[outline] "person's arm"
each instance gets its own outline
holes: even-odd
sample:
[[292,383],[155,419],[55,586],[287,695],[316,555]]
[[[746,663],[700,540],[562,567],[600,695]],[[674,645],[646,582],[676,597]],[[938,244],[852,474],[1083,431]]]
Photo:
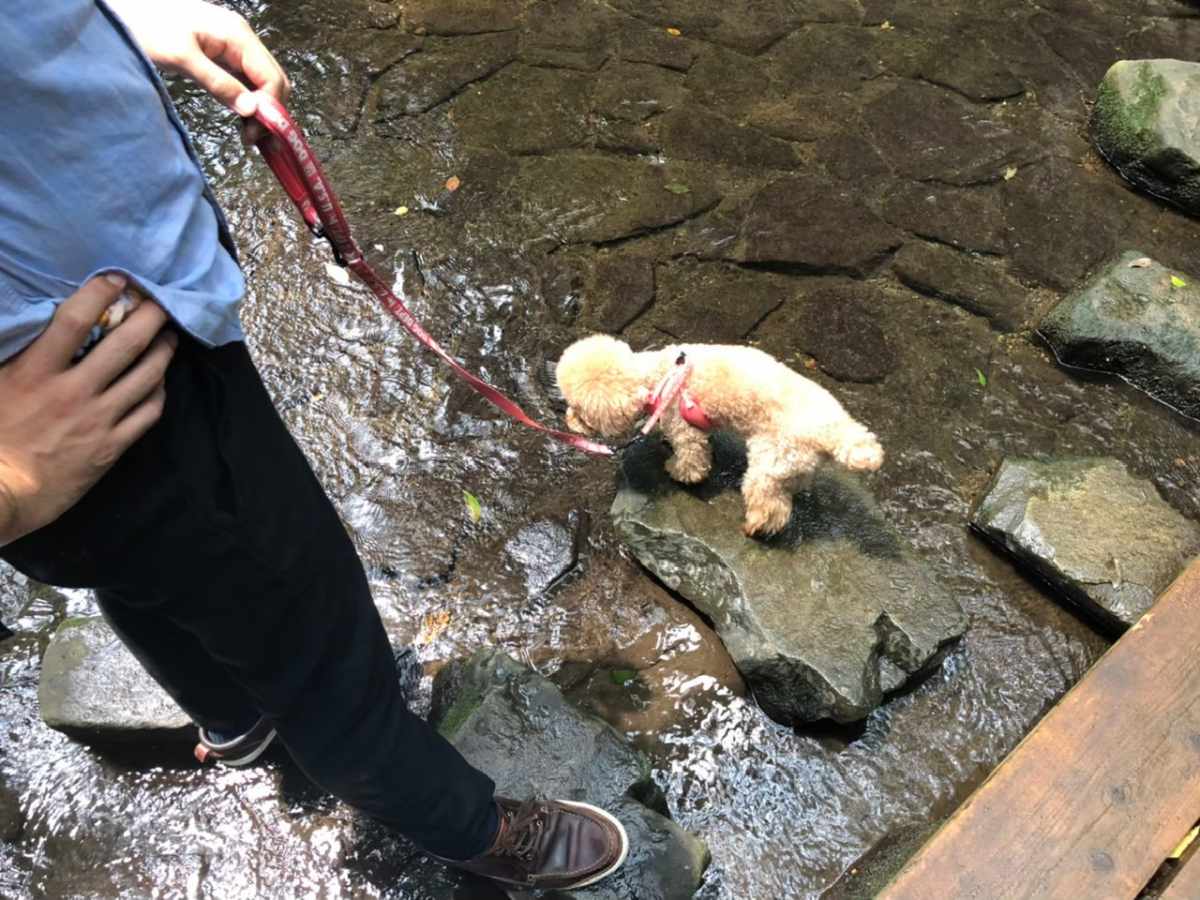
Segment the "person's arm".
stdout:
[[72,361],[102,313],[117,299],[125,285],[124,278],[115,275],[93,278],[59,306],[48,328],[20,354],[0,366],[0,547],[52,522],[73,505],[163,413],[165,372],[178,341],[175,333],[162,330],[168,318],[154,302],[142,302],[119,327],[106,336],[77,364]]
[[[198,0],[108,0],[109,6],[121,17],[148,57],[162,69],[190,77],[225,105],[244,117],[254,116],[256,105],[252,90],[262,90],[285,104],[292,88],[283,69],[262,43],[244,18],[235,12]],[[245,129],[246,142],[252,143],[264,134],[258,123],[250,122]]]

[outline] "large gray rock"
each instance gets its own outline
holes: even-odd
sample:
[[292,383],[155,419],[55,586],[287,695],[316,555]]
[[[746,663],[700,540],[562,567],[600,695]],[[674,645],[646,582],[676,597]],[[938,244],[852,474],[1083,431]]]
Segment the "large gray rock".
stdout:
[[1039,462],[1022,459],[1005,460],[975,512],[972,523],[979,531],[1011,552],[1019,562],[1049,582],[1083,610],[1112,630],[1120,631],[1136,622],[1183,568],[1190,557],[1200,551],[1200,525],[1184,517],[1162,500],[1152,484],[1133,477],[1118,460],[1083,458]]
[[1168,59],[1122,60],[1111,66],[1101,83],[1091,120],[1091,133],[1098,149],[1123,176],[1141,189],[1174,203],[1193,215],[1200,215],[1200,63]]
[[[468,760],[494,779],[498,794],[521,799],[536,794],[551,798],[585,800],[613,812],[622,822],[630,838],[630,854],[624,866],[611,877],[588,889],[552,893],[556,900],[592,898],[596,900],[686,900],[694,895],[710,858],[705,844],[662,814],[666,804],[651,778],[649,761],[608,724],[574,707],[552,683],[498,651],[480,651],[469,659],[456,661],[440,671],[435,681],[431,720]],[[467,893],[447,893],[446,897],[475,896]]]
[[47,725],[74,737],[99,741],[163,740],[195,740],[195,731],[189,718],[145,671],[101,617],[84,617],[65,620],[54,633],[43,658],[38,693],[41,715]]
[[1200,419],[1200,282],[1193,276],[1176,273],[1149,260],[1139,251],[1130,250],[1101,269],[1088,283],[1057,305],[1038,327],[1062,363],[1119,375],[1138,388],[1191,417]]
[[967,624],[961,608],[906,551],[866,493],[845,475],[821,471],[810,488],[796,496],[793,520],[782,534],[767,542],[745,539],[740,528],[743,512],[741,497],[734,489],[744,466],[744,452],[726,435],[716,435],[714,477],[697,489],[686,489],[672,482],[662,469],[667,450],[657,442],[633,447],[625,454],[621,485],[611,511],[620,534],[641,562],[710,619],[765,713],[786,724],[829,718],[846,722],[863,718],[882,702],[884,695],[936,661],[944,647],[963,633]]

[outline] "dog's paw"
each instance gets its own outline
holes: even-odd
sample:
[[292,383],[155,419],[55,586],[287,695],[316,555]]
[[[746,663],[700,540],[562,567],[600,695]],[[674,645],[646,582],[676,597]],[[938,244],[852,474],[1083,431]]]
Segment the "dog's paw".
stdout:
[[748,537],[769,537],[783,531],[791,517],[792,507],[790,499],[787,500],[777,500],[767,503],[747,507],[743,527],[743,533]]
[[869,437],[844,446],[839,448],[834,458],[844,466],[853,471],[877,471],[881,466],[884,459],[884,452],[882,447],[876,439]]
[[684,459],[678,456],[672,456],[665,465],[666,470],[674,481],[685,484],[700,484],[708,478],[712,464],[709,460]]

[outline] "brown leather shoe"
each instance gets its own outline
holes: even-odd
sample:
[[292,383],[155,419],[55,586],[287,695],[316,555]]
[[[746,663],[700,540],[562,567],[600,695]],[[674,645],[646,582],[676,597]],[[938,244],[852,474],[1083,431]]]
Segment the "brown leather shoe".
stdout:
[[492,848],[484,854],[465,861],[446,861],[460,868],[503,883],[538,889],[571,889],[593,884],[620,868],[628,853],[628,839],[622,824],[607,812],[583,802],[531,800],[522,803],[497,796],[500,827]]

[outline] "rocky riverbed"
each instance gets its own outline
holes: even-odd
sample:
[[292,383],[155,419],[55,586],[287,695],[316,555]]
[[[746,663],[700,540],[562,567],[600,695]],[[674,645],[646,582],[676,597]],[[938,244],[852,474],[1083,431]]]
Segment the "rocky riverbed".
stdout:
[[[359,290],[329,277],[327,250],[306,235],[263,164],[242,149],[232,122],[192,89],[176,90],[237,236],[251,285],[243,319],[264,379],[359,545],[393,641],[415,647],[428,672],[492,646],[551,678],[573,705],[604,716],[647,756],[663,809],[713,857],[697,895],[705,900],[863,895],[970,791],[1107,646],[1107,636],[969,530],[969,517],[1005,458],[1108,457],[1192,523],[1199,517],[1197,425],[1121,380],[1062,369],[1035,331],[1044,316],[1122,252],[1135,249],[1169,272],[1194,273],[1200,226],[1175,209],[1132,190],[1088,142],[1092,100],[1117,59],[1200,58],[1200,10],[1177,0],[772,1],[747,6],[703,0],[433,0],[239,3],[279,53],[297,83],[292,107],[323,158],[363,244],[448,347],[545,419],[560,416],[550,366],[566,343],[591,329],[619,330],[640,347],[677,340],[745,340],[775,354],[832,390],[889,450],[885,468],[859,483],[914,558],[965,611],[968,629],[938,668],[891,697],[858,725],[779,726],[759,710],[712,627],[631,559],[608,516],[617,482],[612,463],[579,457],[512,426],[455,383]],[[64,619],[96,612],[86,593],[52,591],[0,572],[0,619],[16,633],[0,645],[0,896],[382,896],[413,900],[449,895],[420,854],[309,787],[284,757],[247,772],[197,770],[183,747],[87,747],[44,726],[36,705],[41,659],[51,633]],[[414,702],[429,707],[431,676]]]

